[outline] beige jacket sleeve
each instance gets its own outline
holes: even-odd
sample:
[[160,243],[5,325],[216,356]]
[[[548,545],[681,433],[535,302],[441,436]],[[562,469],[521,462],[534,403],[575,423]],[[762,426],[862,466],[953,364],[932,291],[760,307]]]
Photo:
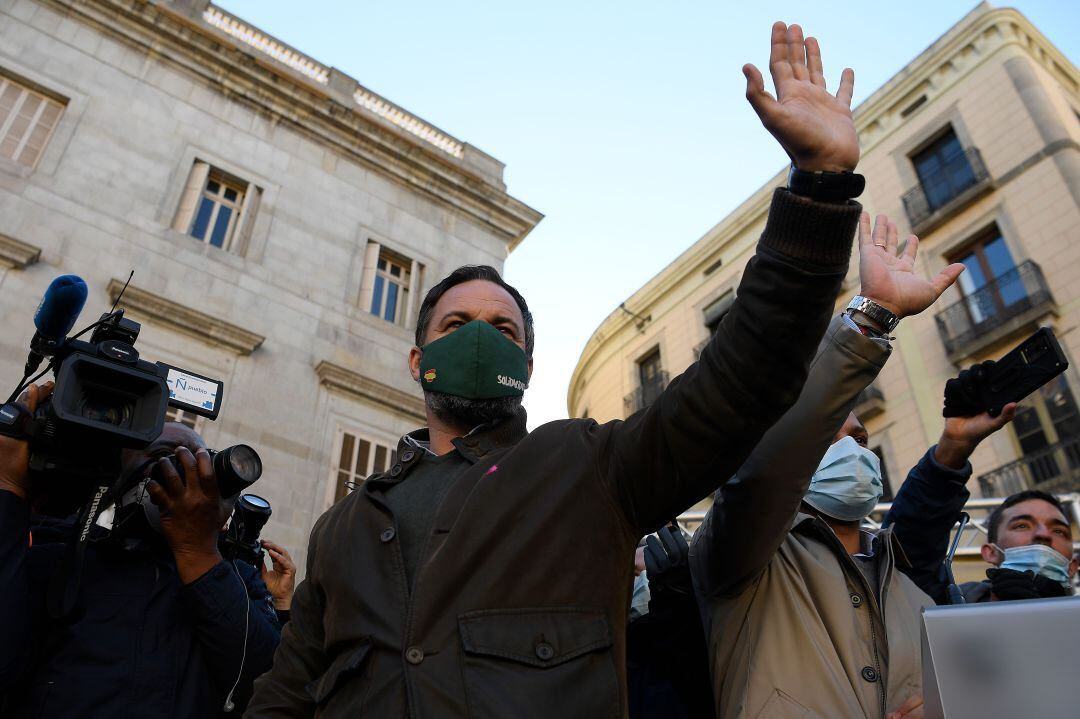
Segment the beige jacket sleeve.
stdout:
[[691,571],[697,592],[716,597],[731,596],[741,591],[763,571],[788,532],[817,465],[856,402],[858,394],[874,380],[892,351],[887,341],[864,336],[841,315],[833,320],[820,345],[798,400],[763,437],[735,475],[714,494],[714,505],[694,535],[690,552]]

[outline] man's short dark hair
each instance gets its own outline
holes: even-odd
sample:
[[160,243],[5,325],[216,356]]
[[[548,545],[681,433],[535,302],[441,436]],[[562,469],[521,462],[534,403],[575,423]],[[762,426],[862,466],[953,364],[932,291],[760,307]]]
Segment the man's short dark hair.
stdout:
[[424,341],[434,308],[439,299],[452,287],[469,281],[480,280],[491,282],[500,286],[512,296],[522,313],[524,324],[525,353],[528,358],[532,358],[534,346],[534,328],[533,317],[522,295],[512,286],[505,282],[497,270],[490,266],[482,265],[467,265],[458,268],[430,289],[420,306],[416,324],[415,341],[416,347],[423,347]]
[[1038,490],[1025,490],[1009,496],[997,507],[990,514],[987,521],[987,530],[989,543],[996,544],[1000,527],[1004,517],[1004,511],[1022,502],[1035,499],[1044,501],[1052,505],[1069,521],[1069,516],[1061,502],[1054,495]]

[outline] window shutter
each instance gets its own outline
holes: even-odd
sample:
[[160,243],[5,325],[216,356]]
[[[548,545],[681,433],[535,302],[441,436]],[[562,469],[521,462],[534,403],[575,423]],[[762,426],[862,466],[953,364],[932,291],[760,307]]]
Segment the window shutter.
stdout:
[[376,269],[381,247],[379,243],[369,240],[366,247],[365,252],[358,303],[362,310],[369,311],[371,307]]
[[414,259],[411,264],[410,277],[410,281],[408,289],[409,295],[408,305],[405,310],[406,314],[404,320],[401,324],[407,328],[411,328],[415,326],[415,319],[419,304],[419,294],[421,287],[421,275],[424,267]]
[[232,251],[242,255],[246,254],[261,200],[261,190],[253,183],[247,183],[235,232],[236,236],[231,247]]
[[210,167],[207,163],[196,160],[193,165],[185,188],[181,196],[176,215],[172,226],[174,230],[184,233],[188,233],[197,206],[210,171]]

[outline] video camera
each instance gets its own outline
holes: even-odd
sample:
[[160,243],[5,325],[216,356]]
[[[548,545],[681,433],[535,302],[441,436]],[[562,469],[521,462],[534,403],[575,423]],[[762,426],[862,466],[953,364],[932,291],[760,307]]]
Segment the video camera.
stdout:
[[[67,274],[52,281],[34,317],[36,330],[22,381],[0,412],[0,434],[28,439],[30,444],[30,472],[42,480],[49,513],[66,514],[86,502],[99,484],[96,499],[104,509],[106,493],[114,498],[125,488],[111,486],[118,477],[122,449],[145,447],[161,434],[169,406],[214,420],[220,411],[224,383],[164,363],[142,360],[134,346],[142,327],[115,308],[72,337],[66,336],[76,321],[87,296],[86,283],[79,277]],[[56,382],[51,398],[41,403],[32,416],[16,399],[21,391],[52,369]],[[229,464],[245,452],[231,451],[217,454]],[[35,377],[30,377],[46,356],[51,359],[45,369]],[[78,339],[92,330],[89,341]]]

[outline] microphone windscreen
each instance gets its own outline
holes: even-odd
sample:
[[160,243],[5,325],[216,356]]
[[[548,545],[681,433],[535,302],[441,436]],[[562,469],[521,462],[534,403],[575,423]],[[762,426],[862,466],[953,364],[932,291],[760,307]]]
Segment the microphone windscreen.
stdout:
[[59,341],[65,338],[76,322],[87,298],[88,292],[87,285],[83,279],[74,275],[63,275],[53,280],[46,291],[34,317],[34,323],[38,333],[45,338],[55,341]]

